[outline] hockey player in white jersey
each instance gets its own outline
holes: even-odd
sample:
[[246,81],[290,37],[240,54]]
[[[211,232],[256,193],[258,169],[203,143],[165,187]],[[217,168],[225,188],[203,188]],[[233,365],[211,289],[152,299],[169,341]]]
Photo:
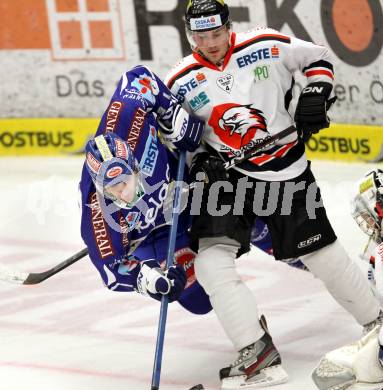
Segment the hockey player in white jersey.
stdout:
[[[334,350],[325,355],[313,372],[312,377],[319,390],[351,389],[356,390],[381,390],[383,386],[383,330],[380,324],[372,324],[365,329],[365,336],[357,342]],[[375,169],[370,171],[358,182],[355,195],[352,200],[352,216],[364,233],[369,236],[369,241],[362,256],[370,265],[368,275],[373,291],[381,301],[383,294],[383,204],[383,170]]]
[[[208,294],[213,307],[226,333],[239,353],[238,359],[221,371],[222,389],[251,389],[284,382],[288,377],[281,365],[281,358],[265,327],[260,324],[255,298],[236,272],[235,258],[249,249],[250,228],[256,217],[262,215],[271,233],[275,259],[282,260],[299,257],[315,277],[320,278],[334,298],[363,326],[379,321],[380,306],[358,266],[354,264],[338,241],[329,221],[305,153],[305,142],[313,133],[330,126],[327,111],[335,99],[332,92],[334,73],[329,51],[324,47],[289,36],[268,28],[260,28],[244,33],[233,33],[228,7],[223,0],[189,0],[186,7],[185,19],[187,36],[193,53],[182,59],[167,75],[165,82],[189,112],[205,121],[204,146],[194,158],[192,172],[204,172],[206,176],[201,211],[194,218],[191,235],[198,253],[195,264],[197,278]],[[268,136],[272,136],[293,125],[295,120],[297,131],[225,173],[221,164],[234,156],[241,155]],[[216,210],[209,210],[209,192],[216,181],[230,181],[219,194],[220,206],[228,212],[217,215]],[[294,114],[291,105],[295,71],[303,73],[308,80],[300,96]],[[245,200],[240,213],[236,207],[240,198]]]

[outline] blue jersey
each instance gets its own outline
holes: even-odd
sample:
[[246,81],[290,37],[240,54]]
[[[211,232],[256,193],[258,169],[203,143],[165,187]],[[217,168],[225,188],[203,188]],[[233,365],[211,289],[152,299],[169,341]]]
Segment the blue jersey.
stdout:
[[[140,270],[140,263],[144,262],[160,264],[165,262],[168,242],[170,217],[163,207],[172,203],[169,191],[176,176],[177,160],[165,145],[161,142],[157,117],[167,119],[171,117],[174,109],[178,102],[161,80],[146,67],[138,66],[128,71],[123,75],[99,124],[96,135],[112,131],[127,141],[139,165],[140,171],[145,177],[145,190],[142,195],[142,202],[129,209],[110,209],[112,202],[98,195],[94,183],[84,165],[80,185],[82,204],[81,235],[88,248],[90,258],[100,274],[105,285],[110,289],[116,291],[137,291],[137,277]],[[182,264],[187,274],[187,284],[179,300],[180,304],[193,313],[202,314],[211,311],[211,306],[208,297],[196,280],[194,273],[194,260],[195,254],[189,247],[188,229],[190,225],[189,209],[187,208],[180,214],[176,244],[175,259],[178,264]],[[262,236],[262,246],[267,244]],[[188,177],[184,176],[184,181],[188,182]]]
[[[171,117],[173,109],[179,103],[165,85],[147,67],[137,66],[123,75],[99,124],[96,135],[113,131],[128,143],[138,163],[145,180],[145,192],[140,203],[130,209],[119,209],[112,212],[107,212],[112,202],[98,195],[93,182],[84,164],[80,186],[82,204],[81,235],[88,248],[90,258],[100,274],[105,285],[110,289],[116,291],[137,291],[137,278],[140,268],[140,262],[154,260],[160,263],[165,262],[169,229],[169,214],[164,213],[164,204],[169,201],[169,190],[176,175],[177,160],[160,140],[157,116],[162,118]],[[187,209],[180,215],[175,256],[176,261],[184,266],[188,277],[187,284],[179,302],[189,310],[196,313],[205,313],[211,310],[209,299],[195,279],[193,263],[195,254],[189,248],[189,237],[187,231],[190,223]]]

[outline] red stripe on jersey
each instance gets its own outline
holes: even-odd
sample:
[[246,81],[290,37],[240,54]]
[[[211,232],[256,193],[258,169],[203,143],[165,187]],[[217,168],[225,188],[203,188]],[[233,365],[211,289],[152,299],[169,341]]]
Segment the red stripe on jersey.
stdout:
[[330,77],[333,81],[334,77],[334,76],[331,71],[325,70],[310,70],[305,73],[306,77],[309,77],[317,75],[324,75]]
[[267,38],[271,40],[277,38],[285,40],[289,42],[291,41],[290,37],[278,34],[263,34],[252,38],[237,45],[236,45],[235,49],[240,48],[250,43],[255,42],[264,38]]
[[282,157],[287,154],[288,151],[298,143],[298,141],[295,141],[288,144],[284,145],[273,153],[271,154],[263,154],[252,159],[250,159],[251,162],[257,165],[262,165],[276,158],[278,158]]

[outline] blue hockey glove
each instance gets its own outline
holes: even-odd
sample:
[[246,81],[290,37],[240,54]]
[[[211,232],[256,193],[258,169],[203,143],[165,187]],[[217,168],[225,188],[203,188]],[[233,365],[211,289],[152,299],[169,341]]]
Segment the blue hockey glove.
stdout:
[[149,296],[157,300],[161,300],[162,295],[168,295],[169,302],[172,302],[178,299],[184,289],[186,282],[186,273],[182,266],[173,266],[169,268],[169,270],[164,273],[157,262],[153,260],[149,260],[143,264],[137,278],[137,291],[142,294]]
[[325,82],[315,82],[307,85],[302,91],[297,104],[295,115],[296,128],[301,139],[305,142],[310,138],[312,134],[318,133],[320,129],[328,128],[330,124],[330,120],[327,115],[327,111],[335,101],[336,97],[329,99],[332,89],[332,84]]
[[199,119],[188,114],[180,105],[176,105],[171,122],[167,121],[161,121],[160,117],[158,121],[161,127],[161,131],[164,141],[170,144],[170,146],[182,150],[190,151],[191,152],[197,149],[200,143],[204,129],[204,122]]

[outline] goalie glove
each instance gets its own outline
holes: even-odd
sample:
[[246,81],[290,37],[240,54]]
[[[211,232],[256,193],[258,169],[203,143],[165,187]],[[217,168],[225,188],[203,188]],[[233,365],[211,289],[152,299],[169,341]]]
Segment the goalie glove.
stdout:
[[336,97],[329,99],[333,87],[331,83],[323,82],[315,82],[307,85],[302,91],[298,100],[295,115],[296,128],[301,139],[305,142],[310,138],[312,134],[318,133],[320,129],[328,128],[330,124],[330,120],[327,115],[327,111],[336,100]]
[[178,103],[175,108],[171,120],[164,121],[159,118],[157,119],[161,127],[161,132],[163,140],[171,147],[192,152],[197,149],[201,141],[204,129],[204,122],[199,119],[188,114],[187,111],[182,108]]
[[150,260],[141,264],[141,269],[137,277],[137,291],[142,294],[149,296],[160,301],[163,295],[167,295],[170,303],[180,298],[180,296],[185,287],[187,278],[186,273],[182,266],[178,265],[169,267],[167,271],[163,272],[158,263],[154,260]]

